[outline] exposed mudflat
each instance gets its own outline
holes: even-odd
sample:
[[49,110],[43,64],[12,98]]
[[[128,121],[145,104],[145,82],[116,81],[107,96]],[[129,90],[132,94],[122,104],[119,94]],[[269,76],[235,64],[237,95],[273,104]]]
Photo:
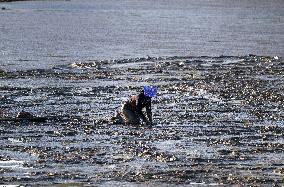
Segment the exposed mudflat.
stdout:
[[[181,185],[229,185],[234,184],[258,186],[284,186],[284,60],[280,57],[265,57],[250,55],[251,56],[192,57],[142,58],[107,61],[97,61],[77,62],[61,66],[55,66],[49,69],[42,69],[8,72],[0,70],[0,102],[6,116],[15,116],[17,112],[23,109],[39,116],[49,116],[46,123],[14,122],[0,122],[0,180],[2,184],[43,185],[66,183],[79,186],[79,184],[104,186],[119,185],[151,185],[156,186]],[[135,93],[145,84],[151,84],[159,87],[158,96],[153,102],[154,123],[152,127],[127,126],[111,124],[108,120],[119,106],[122,100]]]

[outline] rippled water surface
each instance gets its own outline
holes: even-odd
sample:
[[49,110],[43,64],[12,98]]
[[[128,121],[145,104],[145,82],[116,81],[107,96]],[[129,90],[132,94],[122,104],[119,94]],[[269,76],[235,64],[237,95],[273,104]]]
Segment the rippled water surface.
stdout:
[[[221,1],[169,1],[165,0],[149,1],[116,1],[112,0],[98,1],[31,1],[7,3],[0,4],[4,9],[0,9],[0,108],[5,119],[13,119],[20,110],[26,110],[38,116],[48,117],[45,122],[14,121],[0,120],[0,184],[10,184],[32,186],[136,186],[226,186],[233,185],[256,186],[284,186],[284,120],[283,1]],[[121,101],[136,93],[146,84],[159,86],[158,97],[153,99],[153,126],[128,126],[121,124],[114,124],[109,120],[120,106]]]
[[283,56],[284,4],[282,0],[263,1],[263,0],[242,1],[224,0],[211,1],[207,0],[198,1],[190,0],[179,0],[175,2],[164,0],[149,1],[145,0],[118,0],[99,1],[95,0],[74,0],[70,1],[34,1],[7,3],[0,4],[7,10],[0,10],[0,68],[13,69],[46,67],[56,64],[66,64],[79,60],[102,60],[132,58],[150,56],[163,56],[188,55],[199,56],[242,55],[253,54],[275,56]]
[[[284,151],[284,106],[283,58],[277,57],[251,56],[237,57],[197,57],[139,58],[109,61],[93,61],[56,66],[50,69],[9,72],[1,72],[0,100],[7,117],[14,117],[19,110],[24,109],[40,116],[47,116],[48,120],[42,123],[1,121],[0,130],[0,146],[1,150],[0,165],[1,180],[6,184],[14,183],[21,184],[53,184],[60,183],[93,184],[105,186],[124,185],[216,185],[242,184],[247,185],[283,185],[284,163],[283,155]],[[153,100],[154,125],[150,127],[127,126],[120,124],[114,124],[109,120],[119,106],[122,100],[135,93],[144,85],[150,83],[159,86],[159,95]]]

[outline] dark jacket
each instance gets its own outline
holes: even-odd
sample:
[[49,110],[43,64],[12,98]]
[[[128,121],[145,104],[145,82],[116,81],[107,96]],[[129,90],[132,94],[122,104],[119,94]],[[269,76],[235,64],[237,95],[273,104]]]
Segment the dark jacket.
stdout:
[[146,108],[146,113],[149,121],[152,123],[152,119],[151,104],[151,97],[149,97],[145,96],[143,91],[136,95],[131,97],[130,100],[132,110],[138,115],[144,119],[142,120],[146,120],[145,116],[142,111],[143,108]]
[[132,107],[132,110],[139,114],[142,114],[142,109],[145,108],[146,108],[146,112],[151,112],[151,98],[144,95],[144,92],[142,92],[137,95],[133,96],[130,98],[130,102]]

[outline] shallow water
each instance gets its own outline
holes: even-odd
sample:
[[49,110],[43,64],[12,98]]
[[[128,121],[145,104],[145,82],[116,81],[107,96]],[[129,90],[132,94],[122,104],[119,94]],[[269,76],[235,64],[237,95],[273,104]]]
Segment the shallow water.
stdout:
[[[1,3],[7,10],[0,10],[0,103],[6,117],[14,117],[22,108],[39,116],[48,116],[47,122],[41,123],[0,121],[0,183],[39,186],[45,185],[70,186],[212,186],[244,185],[261,186],[284,186],[284,137],[283,52],[283,0],[265,1],[190,1],[180,0],[175,2],[162,0],[152,1],[101,1],[73,0],[71,1],[31,1],[7,3]],[[113,124],[108,120],[120,106],[121,101],[136,93],[145,83],[159,86],[158,97],[153,100],[154,123],[152,127],[125,126],[120,124]]]
[[[283,185],[284,119],[283,71],[284,60],[280,57],[251,56],[234,57],[227,56],[217,57],[198,57],[138,58],[110,61],[91,61],[55,66],[49,69],[7,72],[1,72],[0,99],[8,116],[15,116],[17,111],[22,109],[50,118],[44,123],[14,122],[1,122],[0,131],[0,147],[1,151],[0,178],[4,184],[43,185],[66,183],[77,185],[89,185],[108,186],[117,185],[134,186],[157,185],[162,186],[175,185],[179,186],[206,185],[231,185],[235,184],[268,186],[275,185]],[[153,100],[154,123],[152,127],[141,127],[112,124],[108,120],[119,106],[122,99],[137,92],[146,83],[151,83],[159,87],[158,97]]]

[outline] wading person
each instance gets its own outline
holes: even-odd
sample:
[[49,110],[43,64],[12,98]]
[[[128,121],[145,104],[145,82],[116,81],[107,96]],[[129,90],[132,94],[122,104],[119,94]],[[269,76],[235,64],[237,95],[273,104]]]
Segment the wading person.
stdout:
[[[144,88],[139,94],[131,96],[128,101],[122,103],[122,105],[120,109],[117,113],[115,117],[111,118],[114,123],[122,123],[134,125],[140,125],[144,124],[148,125],[152,125],[153,121],[152,121],[151,100],[151,98],[156,96],[157,92],[157,87],[149,86],[144,86]],[[144,113],[142,108],[146,108],[146,116]]]

